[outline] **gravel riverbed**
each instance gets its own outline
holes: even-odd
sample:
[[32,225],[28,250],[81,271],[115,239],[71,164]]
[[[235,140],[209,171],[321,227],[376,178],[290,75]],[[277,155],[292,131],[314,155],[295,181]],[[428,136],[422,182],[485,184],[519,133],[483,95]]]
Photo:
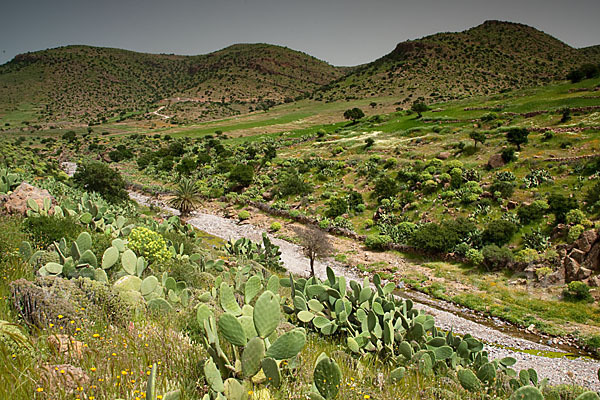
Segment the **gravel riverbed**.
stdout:
[[[560,352],[560,350],[543,344],[510,335],[488,326],[467,319],[453,313],[415,302],[415,306],[434,316],[438,327],[460,334],[470,333],[474,337],[486,343],[486,349],[493,358],[514,357],[518,363],[512,368],[519,369],[535,368],[541,378],[548,378],[551,385],[564,384],[578,384],[594,390],[600,390],[597,372],[600,366],[600,361],[583,358],[572,359],[565,357],[547,357],[511,350],[515,349]],[[262,235],[265,231],[253,225],[210,214],[194,212],[187,222],[195,227],[212,235],[227,240],[236,240],[243,237],[256,241],[262,241]],[[301,246],[269,235],[273,243],[280,247],[282,261],[285,268],[296,275],[308,277],[309,273],[309,260],[303,255]],[[326,266],[330,266],[336,274],[345,276],[349,280],[363,281],[364,275],[361,271],[350,269],[330,260],[315,262],[315,274],[322,279],[326,279]],[[177,214],[176,210],[165,206],[161,201],[137,192],[130,192],[130,197],[141,204],[158,206],[170,214]]]

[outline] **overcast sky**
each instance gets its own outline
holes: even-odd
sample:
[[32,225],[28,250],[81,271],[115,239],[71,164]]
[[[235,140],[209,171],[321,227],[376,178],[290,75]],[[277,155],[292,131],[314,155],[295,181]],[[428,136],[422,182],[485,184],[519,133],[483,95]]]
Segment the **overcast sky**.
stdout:
[[600,44],[600,0],[412,0],[118,0],[13,0],[4,2],[0,9],[0,65],[20,53],[73,44],[113,47],[153,53],[204,54],[238,43],[264,42],[281,45],[302,51],[335,65],[356,65],[374,60],[391,51],[398,42],[439,32],[460,31],[478,25],[489,18],[528,24],[546,32],[574,47],[582,47]]

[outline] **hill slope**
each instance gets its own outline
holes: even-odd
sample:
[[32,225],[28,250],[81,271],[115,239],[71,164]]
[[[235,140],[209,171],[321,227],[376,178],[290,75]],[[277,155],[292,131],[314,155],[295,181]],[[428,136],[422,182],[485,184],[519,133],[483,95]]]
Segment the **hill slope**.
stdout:
[[556,79],[562,79],[570,69],[585,61],[600,62],[599,46],[578,50],[534,28],[520,24],[497,21],[486,21],[481,25],[462,32],[437,34],[416,40],[399,43],[391,53],[358,69],[346,77],[329,86],[318,96],[328,100],[347,98],[392,95],[402,96],[403,102],[409,102],[420,96],[438,101],[543,84]]
[[7,64],[0,66],[0,107],[4,108],[14,104],[27,103],[44,104],[43,114],[49,119],[73,118],[82,120],[113,116],[114,113],[139,110],[162,99],[177,96],[184,96],[200,102],[242,101],[257,102],[263,100],[282,102],[287,98],[302,96],[342,76],[343,70],[300,52],[277,46],[262,44],[235,45],[207,55],[185,56],[148,54],[116,49],[81,46],[69,46],[20,55]]

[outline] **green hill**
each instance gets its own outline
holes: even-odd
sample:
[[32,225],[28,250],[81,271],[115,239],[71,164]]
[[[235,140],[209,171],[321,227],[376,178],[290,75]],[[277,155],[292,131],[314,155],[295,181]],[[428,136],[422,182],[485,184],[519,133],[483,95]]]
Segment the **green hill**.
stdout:
[[91,121],[131,112],[142,111],[152,104],[166,98],[184,97],[195,102],[240,102],[259,103],[264,100],[279,103],[305,95],[341,76],[344,71],[300,52],[277,46],[262,44],[239,44],[207,55],[187,56],[147,54],[115,49],[84,46],[70,46],[19,55],[10,62],[0,66],[0,109],[5,111],[24,103],[42,104],[38,112],[42,120],[72,120]]
[[600,62],[600,46],[576,49],[543,32],[529,26],[515,23],[496,21],[486,21],[481,25],[465,31],[456,33],[441,33],[415,40],[399,43],[392,52],[373,62],[362,66],[349,75],[330,85],[316,97],[326,100],[382,96],[400,96],[402,103],[408,103],[421,96],[436,101],[441,101],[534,86],[564,78],[568,71],[584,62]]

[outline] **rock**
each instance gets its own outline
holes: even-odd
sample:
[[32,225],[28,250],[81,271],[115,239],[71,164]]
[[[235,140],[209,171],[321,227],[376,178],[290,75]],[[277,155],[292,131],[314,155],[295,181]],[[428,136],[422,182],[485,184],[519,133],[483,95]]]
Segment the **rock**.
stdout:
[[40,368],[41,370],[42,382],[39,386],[46,388],[47,393],[58,393],[65,392],[72,393],[79,387],[87,386],[90,381],[89,376],[85,373],[83,369],[69,364],[61,364],[57,365],[45,365]]
[[444,160],[448,159],[451,155],[451,153],[449,152],[441,152],[437,157],[438,159],[443,160]]
[[574,248],[569,254],[569,256],[580,264],[584,262],[586,254],[585,252],[576,248]]
[[547,277],[548,281],[548,283],[558,285],[563,285],[565,282],[565,269],[563,268],[559,268],[554,272]]
[[516,209],[518,205],[518,203],[514,201],[509,201],[507,204],[507,209],[510,210]]
[[590,276],[592,277],[588,278],[587,284],[591,287],[600,287],[600,276],[598,275],[594,275],[596,276]]
[[503,159],[501,154],[493,154],[489,159],[487,164],[488,168],[492,169],[499,168],[505,165],[505,163]]
[[63,354],[71,357],[77,360],[81,360],[83,353],[83,343],[74,339],[74,338],[67,335],[57,335],[48,337],[48,342],[49,346],[55,349],[59,354]]
[[566,257],[564,261],[565,272],[566,278],[566,282],[577,281],[582,281],[586,279],[591,276],[592,272],[590,269],[581,266],[577,261],[570,257]]
[[267,191],[262,193],[262,198],[267,201],[269,201],[273,199],[273,194],[271,192]]
[[587,253],[584,263],[586,267],[591,269],[597,272],[600,268],[600,242],[592,246],[591,250]]
[[[44,200],[47,197],[53,204],[57,203],[47,190],[35,187],[23,181],[6,199],[3,208],[8,214],[15,214],[26,215],[28,210],[27,199],[33,199],[39,206],[43,206]],[[53,208],[49,209],[51,215]]]
[[578,240],[575,240],[574,247],[586,253],[590,251],[593,245],[598,238],[598,233],[594,229],[588,230],[583,232]]

